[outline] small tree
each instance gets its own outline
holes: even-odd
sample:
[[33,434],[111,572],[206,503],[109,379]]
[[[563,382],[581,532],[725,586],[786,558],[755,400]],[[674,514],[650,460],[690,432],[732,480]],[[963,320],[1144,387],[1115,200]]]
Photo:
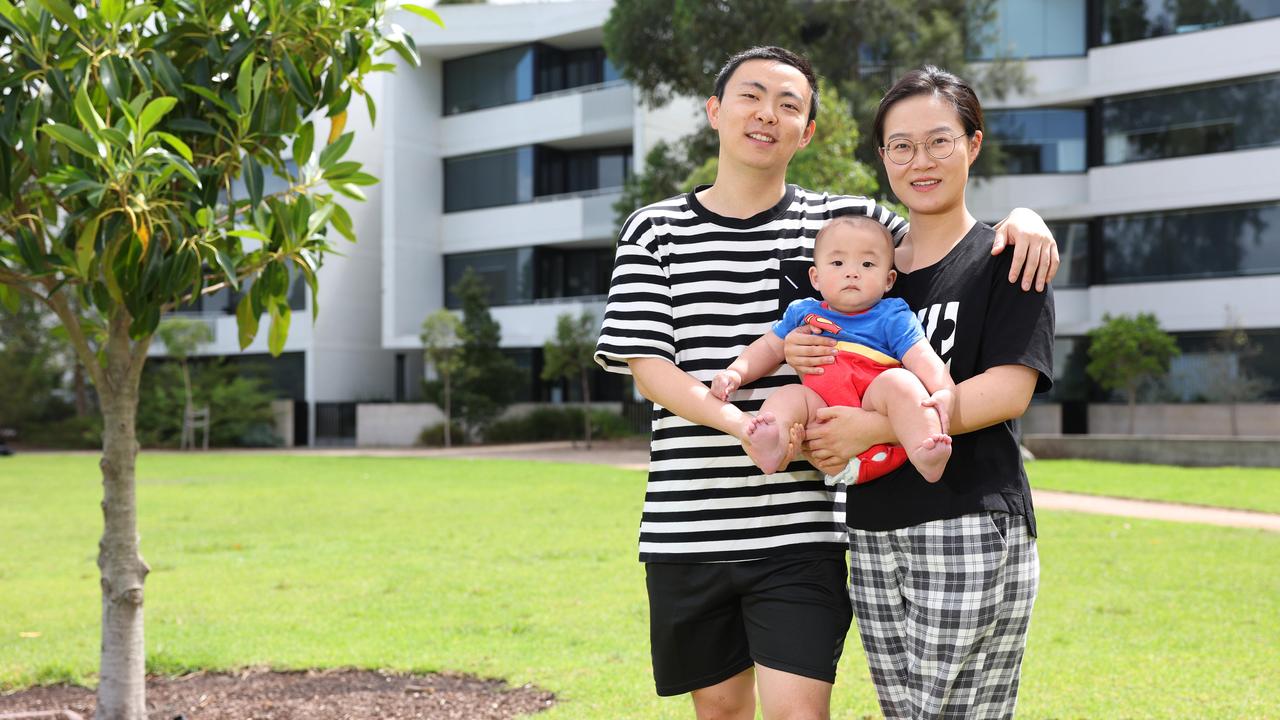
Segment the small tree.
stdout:
[[1154,314],[1141,313],[1134,317],[1123,315],[1114,317],[1104,313],[1102,325],[1090,331],[1089,361],[1086,372],[1106,390],[1123,390],[1127,398],[1129,414],[1129,434],[1134,435],[1137,391],[1142,381],[1158,378],[1168,372],[1171,360],[1181,354],[1172,336],[1162,330]]
[[546,342],[544,346],[544,366],[541,377],[545,380],[565,379],[571,382],[576,379],[581,383],[584,428],[583,433],[586,448],[591,449],[590,390],[589,383],[590,373],[594,366],[594,355],[598,328],[593,315],[585,310],[576,318],[567,312],[558,316],[555,338]]
[[[98,720],[145,719],[143,592],[149,568],[139,552],[135,483],[139,381],[161,315],[225,287],[244,292],[236,312],[241,348],[254,341],[262,315],[268,315],[267,346],[274,355],[282,351],[290,325],[288,262],[299,268],[315,299],[318,266],[331,247],[329,228],[354,241],[352,221],[334,193],[362,201],[360,187],[377,181],[345,157],[354,135],[343,132],[351,99],[361,95],[373,120],[375,105],[364,84],[371,73],[395,68],[374,58],[390,48],[416,64],[415,42],[388,19],[384,0],[330,0],[320,3],[255,0],[43,2],[0,3],[0,303],[22,294],[46,304],[58,317],[98,394],[103,421],[103,533],[99,547],[102,637],[96,712]],[[287,182],[279,192],[267,192],[263,181],[269,171]],[[402,6],[439,24],[434,10]]]
[[460,343],[455,374],[453,405],[470,435],[475,435],[501,413],[515,397],[518,368],[512,359],[500,350],[501,327],[489,311],[489,289],[477,273],[469,267],[452,290],[462,303],[462,320],[458,332]]
[[451,447],[451,433],[452,417],[451,394],[452,376],[459,366],[460,353],[459,348],[461,323],[455,314],[447,309],[442,308],[430,314],[424,321],[421,338],[423,343],[425,360],[435,371],[439,377],[440,402],[444,415],[443,438],[445,448]]
[[183,382],[185,399],[184,414],[184,422],[193,415],[194,406],[188,361],[190,356],[202,345],[212,342],[213,334],[208,324],[203,321],[190,318],[174,318],[163,321],[157,328],[156,335],[164,345],[166,354],[178,362]]
[[1271,383],[1248,372],[1245,362],[1261,353],[1261,349],[1251,340],[1229,307],[1226,325],[1217,335],[1214,342],[1214,352],[1210,360],[1210,376],[1207,388],[1210,394],[1209,402],[1222,402],[1229,405],[1231,436],[1239,436],[1238,403],[1260,400],[1271,388]]

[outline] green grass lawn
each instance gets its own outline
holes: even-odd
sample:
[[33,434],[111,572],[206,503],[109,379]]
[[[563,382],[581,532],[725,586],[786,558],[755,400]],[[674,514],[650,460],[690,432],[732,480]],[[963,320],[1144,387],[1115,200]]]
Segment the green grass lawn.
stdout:
[[1037,460],[1026,465],[1032,487],[1036,488],[1121,497],[1197,504],[1280,513],[1280,468],[1245,468],[1241,467],[1197,468],[1075,460]]
[[[643,571],[634,554],[644,474],[598,467],[512,462],[145,453],[139,460],[142,549],[153,570],[146,587],[149,668],[159,672],[258,665],[282,668],[352,666],[418,670],[451,670],[538,684],[562,698],[548,718],[688,718],[688,698],[657,699],[651,691]],[[1255,718],[1273,714],[1280,684],[1280,536],[1255,531],[1045,512],[1041,518],[1042,583],[1025,664],[1020,718]],[[22,454],[0,464],[0,688],[60,680],[91,681],[97,663],[99,604],[95,556],[101,521],[96,457]],[[878,714],[855,632],[851,634],[835,693],[836,718]]]

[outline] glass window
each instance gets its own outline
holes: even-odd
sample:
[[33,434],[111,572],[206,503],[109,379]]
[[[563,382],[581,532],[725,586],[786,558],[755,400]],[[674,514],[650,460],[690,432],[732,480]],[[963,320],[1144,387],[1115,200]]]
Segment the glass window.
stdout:
[[473,56],[445,61],[443,65],[444,85],[444,114],[449,115],[529,100],[534,96],[534,45],[524,45]]
[[609,247],[581,249],[537,248],[536,296],[540,299],[585,297],[603,295],[607,293],[612,270],[614,250]]
[[537,175],[536,196],[542,196],[591,191],[604,188],[622,187],[630,173],[631,151],[629,147],[565,151],[539,146],[537,157]]
[[1222,209],[1200,210],[1108,217],[1101,220],[1103,282],[1114,283],[1275,273],[1280,272],[1280,204]]
[[1083,287],[1089,285],[1089,223],[1085,221],[1058,221],[1047,223],[1059,246],[1061,264],[1053,282],[1055,288]]
[[1110,164],[1239,150],[1280,144],[1280,115],[1273,110],[1280,106],[1280,76],[1271,76],[1243,82],[1099,101],[1105,163]]
[[461,308],[461,303],[453,289],[469,267],[473,269],[488,288],[488,301],[491,307],[527,303],[533,300],[533,248],[518,248],[509,250],[451,255],[445,257],[445,305],[451,309]]
[[1086,373],[1088,339],[1083,337],[1059,337],[1054,339],[1053,354],[1053,366],[1054,386],[1044,399],[1053,402],[1083,401],[1088,400],[1089,388],[1089,379]]
[[1100,44],[1104,45],[1202,30],[1272,17],[1280,16],[1280,0],[1099,0]]
[[496,152],[445,159],[445,211],[450,212],[526,202],[534,198],[534,147],[527,146]]
[[985,123],[989,134],[1000,146],[1005,161],[1004,174],[1019,174],[1084,172],[1086,168],[1086,111],[1082,109],[1031,109],[1027,110],[994,110],[986,114]]
[[1085,0],[997,0],[995,7],[996,16],[993,25],[977,34],[985,39],[982,45],[971,49],[970,60],[990,60],[1000,54],[1021,58],[1035,58],[1085,55],[1086,49]]

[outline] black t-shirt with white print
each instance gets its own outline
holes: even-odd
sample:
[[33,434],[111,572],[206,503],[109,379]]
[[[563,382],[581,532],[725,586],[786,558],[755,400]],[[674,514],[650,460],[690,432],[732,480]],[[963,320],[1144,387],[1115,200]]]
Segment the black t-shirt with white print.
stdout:
[[[901,273],[889,295],[903,298],[920,319],[931,345],[948,366],[953,380],[958,384],[995,366],[1022,365],[1037,371],[1036,393],[1047,391],[1052,385],[1052,358],[1054,331],[1054,302],[1051,288],[1042,293],[1021,291],[1021,285],[1008,282],[1013,252],[990,255],[995,231],[977,222],[956,247],[936,264],[910,273]],[[1014,421],[1006,421],[983,429],[953,437],[953,452],[940,482],[928,484],[910,463],[874,482],[849,487],[846,504],[848,527],[874,531],[893,530],[982,511],[999,511],[1025,516],[1033,536],[1036,532],[1030,489],[1021,458]]]
[[[808,276],[815,234],[832,217],[851,214],[872,216],[900,236],[906,224],[891,212],[866,198],[826,195],[789,185],[781,201],[767,210],[746,219],[719,216],[701,205],[693,191],[637,210],[623,226],[595,360],[609,372],[628,373],[627,358],[653,357],[667,360],[707,385],[749,345],[767,332],[792,300],[814,294]],[[755,467],[734,437],[680,418],[655,404],[652,427],[651,460],[640,531],[640,560],[647,562],[741,561],[799,552],[842,553],[847,546],[842,492],[801,460],[768,477]],[[786,366],[737,391],[730,400],[742,410],[754,413],[775,389],[798,381],[793,370]]]

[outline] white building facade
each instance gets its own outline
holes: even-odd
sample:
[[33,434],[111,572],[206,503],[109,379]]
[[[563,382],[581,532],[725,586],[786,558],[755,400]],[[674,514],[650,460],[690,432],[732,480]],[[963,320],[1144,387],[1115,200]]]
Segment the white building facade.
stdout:
[[[422,319],[436,309],[458,305],[448,290],[469,266],[486,279],[505,347],[520,365],[522,401],[563,400],[560,386],[540,382],[541,350],[561,313],[602,312],[612,261],[616,203],[624,181],[657,140],[680,138],[703,121],[700,100],[648,111],[604,55],[602,29],[612,2],[589,1],[441,6],[444,31],[406,13],[400,20],[417,40],[423,64],[378,77],[371,86],[378,103],[377,123],[355,116],[357,146],[352,151],[381,182],[362,204],[349,204],[360,239],[322,269],[319,321],[309,324],[309,298],[300,297],[284,359],[271,360],[278,386],[295,402],[297,443],[354,443],[357,402],[420,400]],[[1064,261],[1056,283],[1060,417],[1048,425],[1071,433],[1087,431],[1085,403],[1100,396],[1083,377],[1083,336],[1107,314],[1154,312],[1185,350],[1164,393],[1192,401],[1210,392],[1202,371],[1216,336],[1229,321],[1245,329],[1261,351],[1238,361],[1239,370],[1280,381],[1280,0],[1195,3],[1182,17],[1162,0],[1003,0],[998,29],[1017,55],[1025,57],[1033,83],[1027,94],[987,103],[987,134],[1006,150],[1006,174],[975,184],[969,203],[982,220],[996,220],[1013,206],[1033,207],[1052,223]],[[236,354],[234,318],[210,303],[218,339],[206,354]],[[622,383],[601,374],[596,397],[620,400]],[[261,338],[248,354],[264,357]]]

